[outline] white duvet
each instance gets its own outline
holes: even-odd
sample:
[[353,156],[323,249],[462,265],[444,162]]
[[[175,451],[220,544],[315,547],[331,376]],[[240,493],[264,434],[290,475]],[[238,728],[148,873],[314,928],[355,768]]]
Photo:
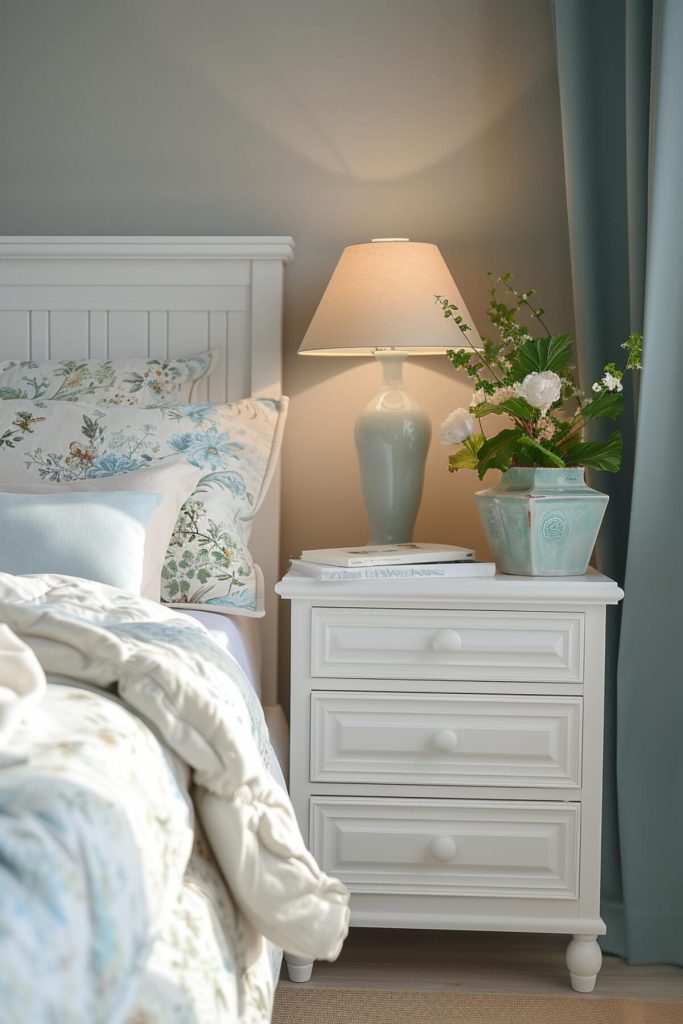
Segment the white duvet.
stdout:
[[191,766],[197,791],[195,803],[227,883],[244,916],[257,931],[290,952],[311,958],[336,959],[348,929],[348,892],[340,882],[323,874],[304,845],[289,798],[267,770],[267,753],[254,725],[254,716],[262,714],[255,701],[249,706],[249,689],[236,662],[212,642],[202,627],[159,605],[100,584],[58,576],[15,577],[0,573],[0,619],[35,652],[45,672],[116,691],[122,700],[156,728],[170,748]]

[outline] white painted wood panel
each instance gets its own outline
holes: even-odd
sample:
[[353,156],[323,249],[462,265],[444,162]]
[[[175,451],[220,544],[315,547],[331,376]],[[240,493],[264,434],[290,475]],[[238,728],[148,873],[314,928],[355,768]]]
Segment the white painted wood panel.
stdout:
[[[228,353],[233,347],[233,339],[228,336],[228,312],[213,312],[209,313],[208,328],[208,346],[214,353],[214,363],[210,374],[206,381],[201,383],[201,392],[196,388],[197,401],[224,401],[228,396],[227,366]],[[246,374],[243,385],[242,395],[248,388],[248,374]]]
[[169,312],[168,325],[168,354],[170,358],[190,356],[208,349],[209,345],[209,313],[202,311],[187,311],[173,310]]
[[277,364],[263,358],[263,353],[268,350],[270,337],[282,319],[282,300],[277,298],[277,279],[281,272],[276,261],[260,261],[252,263],[251,314],[251,347],[252,378],[255,393],[259,395],[277,395],[281,376],[281,358]]
[[49,358],[58,360],[67,359],[87,359],[89,346],[89,311],[76,308],[66,309],[52,306],[49,316]]
[[[251,326],[251,314],[246,311],[229,311],[227,315],[227,330],[228,344],[226,354],[227,363],[225,369],[224,380],[227,391],[228,400],[232,401],[237,398],[251,379],[251,364],[252,356],[250,350]],[[255,391],[257,386],[254,380]]]
[[311,850],[327,873],[340,876],[352,892],[480,896],[574,899],[578,896],[578,877],[580,826],[580,803],[571,803],[411,800],[384,800],[313,797],[310,802],[311,824]]
[[[150,358],[165,359],[168,357],[168,322],[169,316],[167,311],[149,311],[149,319],[148,354]],[[219,398],[217,401],[223,400]]]
[[[108,327],[107,336],[107,358],[139,358],[142,352],[146,358],[149,354],[149,313],[145,311],[121,311],[115,310],[108,313],[107,320]],[[116,353],[115,357],[110,353]]]
[[[123,287],[146,288],[153,285],[162,287],[175,286],[182,288],[192,285],[203,287],[236,287],[249,288],[251,281],[251,260],[226,258],[222,259],[180,258],[170,264],[168,258],[135,258],[122,251],[116,259],[111,252],[97,259],[91,257],[62,259],[59,268],[59,284],[81,290],[86,286]],[[23,257],[10,263],[3,272],[2,281],[5,286],[30,286],[41,287],[55,281],[55,260]]]
[[11,359],[29,359],[30,343],[31,330],[30,315],[27,311],[10,309],[0,311],[0,360]]
[[157,285],[108,286],[103,284],[79,286],[47,284],[43,286],[34,285],[3,286],[0,290],[0,310],[23,309],[43,309],[65,311],[84,309],[117,309],[135,311],[163,310],[204,311],[232,309],[250,310],[251,292],[247,286],[205,287],[191,284],[183,288],[175,286]]
[[577,789],[580,785],[582,698],[544,698],[483,696],[474,698],[427,693],[416,695],[392,692],[383,694],[315,691],[311,695],[311,781],[316,782],[456,785],[514,787],[565,787]]
[[580,682],[583,678],[583,618],[581,614],[536,614],[532,616],[516,611],[479,612],[413,609],[351,608],[314,608],[312,612],[311,671],[312,676],[360,675],[379,678],[521,680]]
[[109,314],[105,311],[94,310],[89,312],[88,359],[106,360],[108,356],[109,333],[110,329]]
[[37,361],[44,360],[49,358],[49,313],[44,310],[30,311],[30,352],[25,358],[33,359]]

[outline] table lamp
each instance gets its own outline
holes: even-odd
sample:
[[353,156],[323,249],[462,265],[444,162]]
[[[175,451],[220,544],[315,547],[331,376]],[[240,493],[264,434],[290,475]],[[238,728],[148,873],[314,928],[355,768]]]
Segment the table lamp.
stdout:
[[[354,430],[360,467],[362,490],[371,526],[370,545],[410,542],[421,498],[426,456],[431,434],[430,419],[405,390],[402,377],[403,363],[407,356],[440,354],[469,345],[479,349],[482,343],[458,289],[437,246],[400,239],[375,239],[368,243],[349,245],[343,252],[299,348],[299,354],[323,356],[376,356],[383,368],[382,388],[359,414]],[[451,319],[445,319],[441,308],[434,300],[440,294],[459,307],[459,314],[471,327],[466,341]]]

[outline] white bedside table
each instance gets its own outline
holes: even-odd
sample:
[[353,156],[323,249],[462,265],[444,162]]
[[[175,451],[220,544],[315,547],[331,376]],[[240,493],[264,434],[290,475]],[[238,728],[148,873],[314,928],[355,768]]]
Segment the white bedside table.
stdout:
[[[592,992],[602,960],[596,937],[606,930],[599,911],[605,605],[617,603],[624,594],[614,582],[594,571],[585,576],[541,579],[500,575],[492,578],[331,582],[285,577],[275,589],[292,603],[290,792],[304,838],[325,871],[340,877],[351,890],[352,926],[566,933],[572,935],[566,955],[573,988]],[[310,965],[288,957],[294,981],[310,978]]]

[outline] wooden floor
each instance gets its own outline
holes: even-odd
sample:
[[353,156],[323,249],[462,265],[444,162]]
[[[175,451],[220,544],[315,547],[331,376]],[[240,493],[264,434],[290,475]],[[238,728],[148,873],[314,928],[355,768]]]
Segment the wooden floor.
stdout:
[[[564,959],[568,936],[472,932],[364,929],[351,929],[340,958],[334,963],[318,962],[309,985],[323,987],[348,987],[458,989],[469,992],[496,992],[536,994],[572,994]],[[683,1023],[683,968],[667,966],[630,966],[617,957],[606,955],[593,996],[618,996],[682,1003],[681,1019]],[[281,985],[290,985],[283,966]]]

